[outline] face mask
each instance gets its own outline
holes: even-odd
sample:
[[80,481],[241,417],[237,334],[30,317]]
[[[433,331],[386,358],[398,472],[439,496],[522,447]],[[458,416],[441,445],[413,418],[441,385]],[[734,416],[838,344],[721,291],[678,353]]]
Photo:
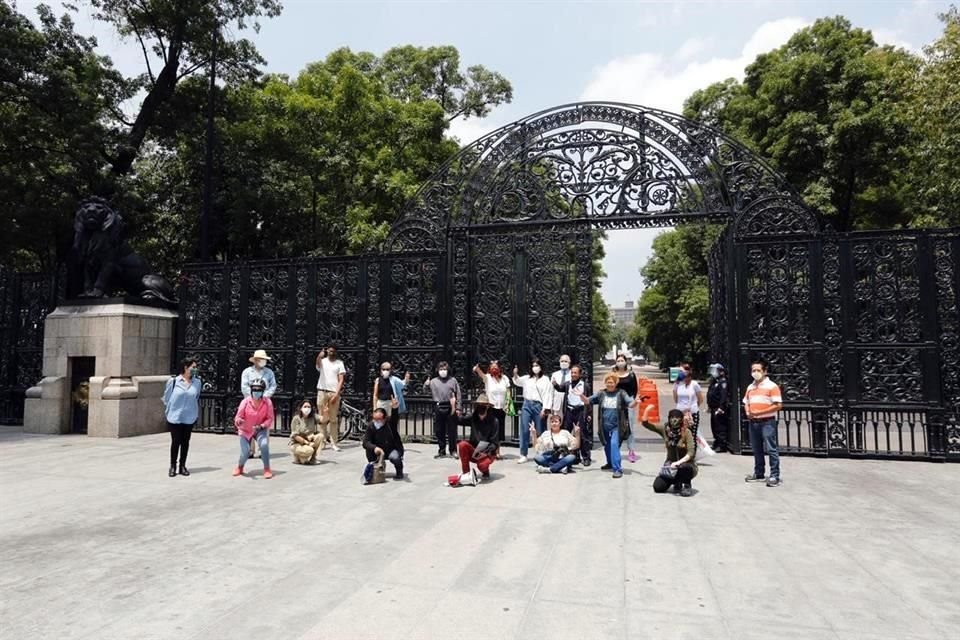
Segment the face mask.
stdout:
[[678,381],[682,381],[686,379],[686,373],[682,370],[680,371],[679,371],[677,375],[677,379]]
[[560,361],[560,369],[563,370],[568,370],[570,367],[570,362]]
[[617,368],[622,370],[626,368],[626,363],[622,361],[618,361],[616,364]]
[[198,374],[198,368],[196,367],[192,367],[189,369],[189,373],[191,377],[196,377]]
[[252,393],[252,397],[256,399],[260,399],[263,397],[264,393],[263,391],[253,391]]
[[669,420],[669,424],[672,429],[676,429],[680,427],[681,421],[681,419],[675,418]]
[[446,378],[448,374],[448,370],[444,369],[440,370],[438,372],[441,378]]
[[500,375],[501,371],[499,367],[491,367],[490,371],[491,375],[498,376]]
[[258,368],[263,368],[267,362],[263,359],[256,359],[255,362],[255,366]]
[[306,417],[307,416],[311,413],[311,408],[309,407],[303,407],[301,410],[302,415]]
[[381,421],[375,421],[373,422],[375,429],[379,429],[385,424]]
[[764,376],[763,377],[763,373],[758,371],[754,371],[751,375],[754,380],[758,382],[762,380]]
[[381,374],[382,378],[386,379],[390,377],[390,371],[388,370],[384,371],[381,371]]
[[532,372],[535,374],[539,374],[541,371],[541,367],[537,366],[533,366],[535,367],[532,367]]

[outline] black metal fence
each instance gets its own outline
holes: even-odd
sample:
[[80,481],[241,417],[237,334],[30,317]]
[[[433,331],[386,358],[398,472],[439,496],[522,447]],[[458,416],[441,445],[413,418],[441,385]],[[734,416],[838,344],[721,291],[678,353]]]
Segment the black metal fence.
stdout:
[[[735,260],[729,267],[728,278],[736,284],[727,298],[738,319],[728,330],[735,348],[731,359],[739,376],[745,375],[753,358],[762,357],[771,363],[771,378],[783,388],[786,409],[780,417],[780,446],[786,454],[960,461],[960,230],[860,232],[787,238],[752,238],[730,241]],[[745,451],[750,451],[744,417],[740,436]],[[736,392],[740,398],[748,381],[736,376]]]
[[18,273],[0,266],[0,424],[13,425],[22,425],[26,389],[38,383],[42,375],[44,321],[48,313],[54,309],[62,294],[62,278],[55,275],[38,273]]

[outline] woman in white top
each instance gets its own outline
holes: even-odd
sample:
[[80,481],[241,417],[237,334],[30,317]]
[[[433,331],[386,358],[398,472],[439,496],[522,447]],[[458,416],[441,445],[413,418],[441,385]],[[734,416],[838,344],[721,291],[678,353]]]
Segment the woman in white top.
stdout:
[[535,359],[531,362],[531,375],[518,376],[518,367],[513,368],[513,384],[522,387],[524,399],[520,417],[520,443],[521,455],[517,462],[521,464],[527,462],[527,455],[529,448],[529,431],[525,427],[533,422],[537,434],[542,434],[544,430],[544,419],[546,415],[546,409],[552,406],[553,394],[553,387],[549,377],[544,375],[542,365],[539,360]]
[[690,363],[681,363],[680,371],[673,389],[673,398],[677,409],[690,416],[692,420],[692,426],[691,430],[696,440],[699,424],[699,411],[704,402],[703,392],[698,382],[693,379]]
[[506,403],[510,382],[508,378],[503,375],[498,360],[491,360],[486,373],[478,363],[472,370],[484,381],[485,393],[490,403],[490,410],[499,423],[499,442],[504,442],[505,436]]

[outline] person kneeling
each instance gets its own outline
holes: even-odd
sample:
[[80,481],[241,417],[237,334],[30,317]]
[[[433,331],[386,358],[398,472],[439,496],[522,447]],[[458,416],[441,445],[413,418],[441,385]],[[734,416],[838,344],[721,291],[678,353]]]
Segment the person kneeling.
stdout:
[[691,420],[681,410],[673,409],[668,414],[668,423],[664,426],[649,423],[649,415],[653,407],[647,406],[642,417],[642,425],[649,430],[657,433],[664,439],[667,456],[660,474],[654,481],[653,488],[656,493],[665,493],[671,485],[682,497],[690,497],[692,493],[691,481],[698,474],[698,468],[695,462],[696,448],[695,439],[689,427]]
[[[552,414],[549,420],[549,428],[535,440],[535,448],[537,452],[534,458],[537,472],[544,473],[568,473],[569,468],[576,462],[576,455],[571,452],[579,450],[580,427],[576,424],[573,434],[562,428],[562,419],[560,415]],[[531,438],[535,438],[535,424],[530,424]]]
[[315,464],[318,451],[323,447],[323,439],[319,429],[319,418],[310,399],[304,399],[297,414],[292,418],[291,427],[290,449],[295,464]]
[[[496,459],[499,442],[500,425],[486,394],[480,394],[475,401],[473,414],[458,419],[459,424],[471,426],[469,440],[458,442],[458,453],[462,473],[450,476],[447,480],[447,486],[476,485],[484,478],[490,478],[489,469]],[[476,469],[471,468],[471,461],[476,465]]]
[[403,458],[404,450],[402,442],[397,433],[386,423],[386,411],[378,408],[373,413],[373,419],[367,428],[362,441],[362,445],[365,450],[369,469],[369,464],[377,464],[386,459],[392,463],[396,471],[395,480],[403,480]]

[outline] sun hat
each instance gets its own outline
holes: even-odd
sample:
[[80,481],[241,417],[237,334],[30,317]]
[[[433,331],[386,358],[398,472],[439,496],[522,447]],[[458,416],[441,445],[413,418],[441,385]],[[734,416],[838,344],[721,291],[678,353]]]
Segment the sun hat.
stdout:
[[474,402],[475,405],[489,405],[491,404],[488,399],[487,395],[484,393],[480,393],[477,397]]
[[257,349],[254,353],[249,359],[249,362],[253,363],[256,359],[260,359],[271,360],[264,349]]

